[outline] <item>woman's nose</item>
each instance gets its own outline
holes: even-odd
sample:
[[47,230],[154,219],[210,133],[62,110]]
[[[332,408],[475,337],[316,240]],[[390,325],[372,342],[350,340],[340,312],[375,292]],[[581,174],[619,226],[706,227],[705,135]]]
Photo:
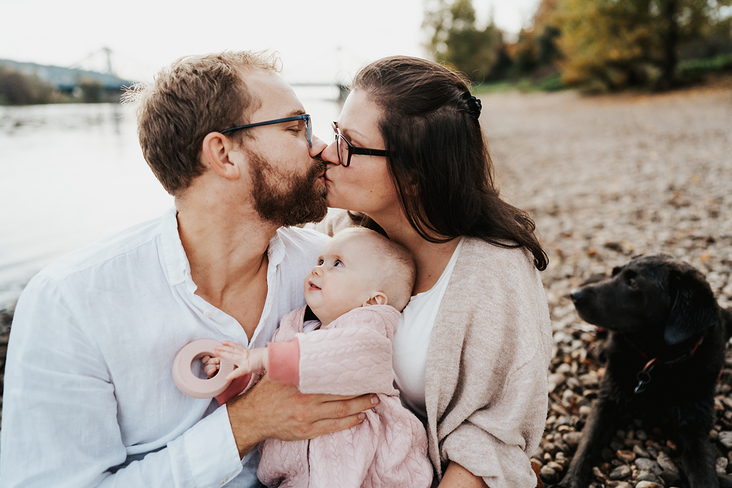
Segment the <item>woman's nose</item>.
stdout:
[[340,165],[337,152],[337,144],[335,141],[329,144],[328,144],[326,148],[321,152],[321,157],[326,163],[336,165]]

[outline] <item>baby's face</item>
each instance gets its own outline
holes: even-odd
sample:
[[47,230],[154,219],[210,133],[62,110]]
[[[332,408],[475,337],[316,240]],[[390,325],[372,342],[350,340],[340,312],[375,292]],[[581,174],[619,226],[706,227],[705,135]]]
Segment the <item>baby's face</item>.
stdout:
[[369,247],[369,239],[362,236],[344,235],[333,238],[323,250],[317,264],[305,279],[305,300],[315,314],[323,324],[328,324],[341,315],[362,305],[370,299],[376,290],[377,277],[381,267],[377,260],[377,254]]

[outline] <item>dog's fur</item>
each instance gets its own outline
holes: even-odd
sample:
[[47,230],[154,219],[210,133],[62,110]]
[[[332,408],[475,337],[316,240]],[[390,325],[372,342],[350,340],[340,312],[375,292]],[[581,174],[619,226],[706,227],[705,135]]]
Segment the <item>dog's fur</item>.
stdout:
[[[570,295],[581,318],[589,323],[610,330],[604,352],[607,359],[606,371],[601,381],[599,395],[585,426],[576,452],[559,487],[586,488],[592,479],[592,467],[597,464],[601,450],[607,446],[625,414],[647,414],[651,417],[664,420],[682,448],[681,458],[684,472],[691,488],[713,488],[719,486],[715,468],[715,449],[707,439],[714,422],[714,392],[723,364],[727,330],[732,328],[732,313],[719,307],[709,285],[702,274],[691,266],[664,255],[635,257],[625,266],[614,268],[612,277],[584,284]],[[636,393],[639,382],[638,375],[654,359],[649,381]]]

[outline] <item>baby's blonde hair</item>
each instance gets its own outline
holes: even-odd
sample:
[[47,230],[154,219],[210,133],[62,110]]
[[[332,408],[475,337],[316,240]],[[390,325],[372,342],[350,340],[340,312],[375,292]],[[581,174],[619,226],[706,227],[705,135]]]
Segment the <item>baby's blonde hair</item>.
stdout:
[[384,258],[384,261],[374,266],[374,273],[377,273],[377,285],[380,291],[387,295],[388,304],[401,312],[409,302],[416,277],[416,267],[411,253],[401,245],[370,229],[362,227],[351,227],[338,232],[335,237],[351,234],[372,240],[373,250],[378,256]]

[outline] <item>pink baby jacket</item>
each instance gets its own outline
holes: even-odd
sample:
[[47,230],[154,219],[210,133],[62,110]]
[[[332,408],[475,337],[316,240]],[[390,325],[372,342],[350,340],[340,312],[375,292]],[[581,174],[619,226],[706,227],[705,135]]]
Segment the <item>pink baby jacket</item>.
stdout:
[[[270,368],[268,373],[272,379],[295,379],[301,392],[344,395],[379,394],[380,404],[366,412],[366,419],[354,428],[303,441],[283,441],[269,439],[260,444],[259,480],[267,486],[294,487],[331,487],[354,488],[401,487],[430,488],[433,470],[427,454],[427,439],[424,426],[409,410],[402,406],[398,392],[393,385],[391,340],[401,314],[389,305],[375,305],[355,309],[338,318],[326,327],[302,334],[306,307],[296,309],[283,318],[269,351]],[[278,348],[280,341],[289,341],[294,347]]]

